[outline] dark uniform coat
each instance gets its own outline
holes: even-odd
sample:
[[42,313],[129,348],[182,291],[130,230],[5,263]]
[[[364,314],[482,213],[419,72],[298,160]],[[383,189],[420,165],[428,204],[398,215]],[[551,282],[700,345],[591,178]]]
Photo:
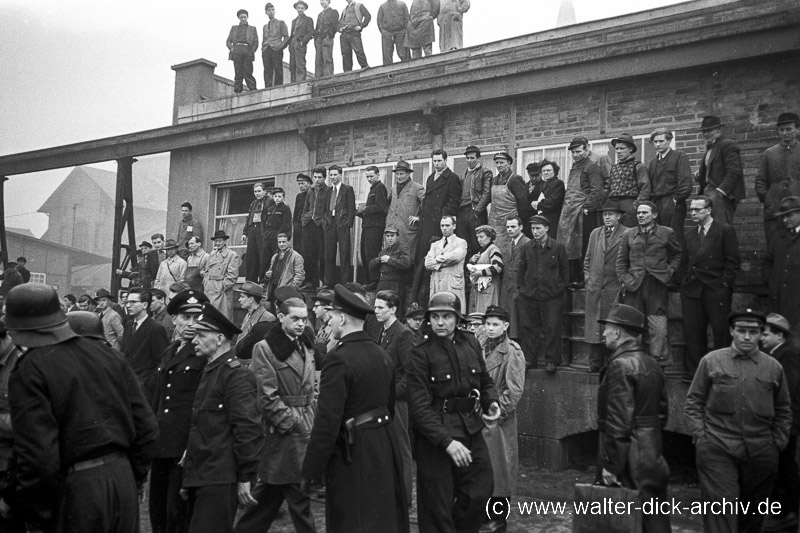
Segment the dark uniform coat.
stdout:
[[764,260],[764,276],[768,284],[771,310],[784,316],[789,322],[796,339],[800,333],[800,279],[800,233],[782,228],[780,232],[769,242],[767,255]]
[[231,351],[206,364],[193,404],[190,431],[184,463],[184,487],[193,487],[250,482],[256,472],[263,439],[260,416],[256,403],[256,381],[252,373],[241,365]]
[[337,346],[326,355],[322,369],[317,413],[302,469],[305,480],[320,480],[324,473],[327,490],[326,513],[326,528],[331,533],[359,533],[409,531],[407,508],[400,457],[388,424],[389,420],[382,418],[355,428],[355,442],[351,449],[353,463],[346,463],[340,432],[346,421],[377,408],[386,407],[392,415],[394,408],[394,365],[389,355],[364,332],[354,332],[343,337]]
[[461,179],[447,167],[438,178],[434,180],[435,172],[427,178],[424,195],[419,211],[419,232],[417,238],[416,258],[421,259],[426,255],[430,247],[431,237],[441,237],[440,221],[443,215],[450,215],[457,216],[461,199],[462,190]]

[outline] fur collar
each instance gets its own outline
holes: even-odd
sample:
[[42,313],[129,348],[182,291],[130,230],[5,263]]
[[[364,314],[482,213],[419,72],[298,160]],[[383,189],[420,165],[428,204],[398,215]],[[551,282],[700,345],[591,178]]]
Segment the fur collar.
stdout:
[[[282,362],[286,361],[295,350],[295,346],[287,335],[283,331],[279,321],[268,330],[264,338],[275,357]],[[310,349],[314,350],[313,338],[309,339],[308,329],[299,338],[301,344]]]

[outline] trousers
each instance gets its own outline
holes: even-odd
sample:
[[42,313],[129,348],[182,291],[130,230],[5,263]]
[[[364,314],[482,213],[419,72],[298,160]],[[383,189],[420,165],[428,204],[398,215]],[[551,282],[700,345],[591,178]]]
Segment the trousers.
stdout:
[[307,77],[306,57],[307,53],[307,43],[301,43],[293,40],[289,47],[290,55],[290,74],[291,82],[299,82],[306,81]]
[[329,38],[315,38],[314,42],[316,51],[315,58],[315,75],[317,78],[333,76],[334,71],[333,62],[333,39]]
[[241,55],[237,54],[232,56],[232,60],[234,64],[234,93],[240,93],[243,89],[243,81],[246,83],[248,90],[256,90],[256,81],[253,75],[253,58],[249,55]]
[[180,496],[180,492],[182,481],[182,469],[178,463],[181,458],[158,458],[153,460],[150,476],[149,489],[149,515],[153,533],[184,533],[188,525],[186,518],[186,504]]
[[235,533],[260,533],[268,530],[276,517],[280,508],[285,500],[288,504],[289,512],[295,531],[299,533],[316,533],[315,522],[311,511],[310,496],[300,491],[300,484],[273,485],[259,481],[252,493],[258,504],[245,508],[234,529]]
[[257,282],[263,275],[266,270],[262,270],[263,261],[262,256],[262,247],[261,224],[259,223],[250,227],[246,235],[247,239],[245,257],[245,279],[249,281]]
[[323,260],[324,256],[324,232],[322,227],[317,225],[312,221],[303,227],[303,248],[304,266],[306,274],[306,282],[310,283],[316,289],[320,280],[320,275],[324,272],[323,268],[324,264]]
[[622,303],[636,308],[647,317],[650,355],[659,362],[670,363],[671,359],[668,337],[668,322],[667,315],[668,293],[667,286],[648,273],[644,277],[643,281],[638,290],[631,292],[625,292]]
[[[351,227],[347,226],[340,228],[334,215],[332,225],[326,230],[324,240],[325,284],[332,287],[337,283],[344,283],[350,281],[351,249]],[[337,274],[337,247],[341,266]]]
[[283,50],[276,51],[269,47],[261,51],[264,68],[265,89],[274,86],[278,86],[283,84]]
[[562,329],[564,300],[562,296],[546,300],[531,299],[520,294],[517,301],[517,315],[519,322],[521,347],[528,367],[536,368],[539,354],[543,351],[545,363],[560,365],[562,361],[561,354],[562,350],[561,335]]
[[355,53],[357,61],[362,69],[369,67],[362,43],[361,33],[357,31],[346,31],[341,34],[340,41],[341,51],[343,59],[343,69],[346,73],[353,70],[353,52]]
[[237,483],[212,485],[189,488],[187,507],[187,514],[190,518],[188,533],[232,533],[235,515],[238,503],[237,496]]
[[686,346],[686,359],[687,373],[690,379],[694,376],[700,360],[708,351],[708,339],[707,330],[710,323],[712,329],[714,344],[713,349],[720,349],[730,345],[731,341],[730,330],[727,318],[731,310],[732,296],[730,289],[723,287],[716,289],[704,286],[700,298],[692,298],[682,294],[681,298],[683,314],[683,327]]
[[396,48],[398,58],[402,61],[406,61],[409,59],[407,50],[404,44],[405,38],[405,30],[397,32],[387,32],[381,34],[382,42],[382,57],[384,65],[389,65],[393,63],[393,56]]

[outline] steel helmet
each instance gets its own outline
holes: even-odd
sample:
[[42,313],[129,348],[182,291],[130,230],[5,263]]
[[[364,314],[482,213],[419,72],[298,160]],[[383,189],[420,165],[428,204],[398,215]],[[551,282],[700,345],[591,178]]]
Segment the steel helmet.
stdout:
[[95,338],[106,341],[102,321],[98,315],[89,311],[74,311],[66,314],[67,320],[72,330],[77,334],[83,337],[88,337]]
[[443,291],[435,293],[431,296],[426,314],[427,318],[432,311],[445,311],[454,312],[458,317],[463,319],[461,311],[461,305],[460,298],[451,292]]

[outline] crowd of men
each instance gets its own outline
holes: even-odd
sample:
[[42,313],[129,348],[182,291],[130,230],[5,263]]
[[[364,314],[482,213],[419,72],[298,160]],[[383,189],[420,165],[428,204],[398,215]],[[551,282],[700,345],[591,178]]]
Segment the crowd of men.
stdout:
[[[776,121],[781,143],[765,152],[756,185],[773,221],[764,268],[770,291],[770,314],[730,308],[733,285],[739,267],[738,244],[730,219],[736,208],[741,168],[736,145],[721,137],[722,121],[706,116],[701,126],[709,146],[696,177],[701,187],[691,199],[692,175],[686,155],[670,147],[671,132],[659,128],[649,136],[659,155],[646,167],[631,158],[637,147],[630,134],[613,139],[618,162],[605,168],[580,136],[569,145],[574,164],[564,185],[557,164],[547,160],[527,166],[528,182],[512,171],[513,158],[506,151],[494,155],[497,174],[481,166],[478,146],[465,149],[468,168],[462,178],[449,170],[445,151],[432,152],[433,171],[422,186],[411,179],[413,168],[403,160],[394,165],[396,185],[387,190],[374,166],[364,172],[371,187],[365,204],[359,205],[339,166],[313,168],[312,177],[300,174],[294,212],[286,205],[284,191],[256,184],[244,234],[246,282],[236,285],[240,261],[223,229],[214,231],[212,254],[202,251],[203,230],[186,202],[174,240],[158,234],[144,244],[137,272],[118,272],[137,282],[122,295],[121,308],[107,290],[59,299],[53,288],[24,280],[24,257],[3,273],[0,339],[0,393],[7,389],[8,405],[0,404],[0,520],[9,531],[136,531],[138,500],[148,481],[152,531],[265,531],[285,500],[297,531],[316,531],[310,504],[310,485],[324,483],[326,527],[333,531],[406,531],[415,467],[420,531],[505,531],[504,519],[483,523],[486,500],[515,494],[518,472],[516,409],[524,390],[526,373],[542,355],[549,373],[566,363],[560,352],[565,290],[586,288],[586,340],[592,347],[591,372],[598,372],[599,480],[640,490],[646,498],[666,499],[669,475],[661,434],[669,410],[663,367],[671,363],[665,318],[668,290],[679,289],[683,306],[689,387],[684,410],[694,438],[699,482],[704,502],[739,501],[754,508],[768,497],[782,505],[771,526],[796,527],[800,482],[795,455],[800,416],[800,317],[796,295],[800,244],[800,198],[796,195],[800,117],[786,112]],[[758,531],[765,517],[756,513],[705,513],[707,531]],[[363,217],[361,255],[370,285],[349,282],[354,217]],[[647,531],[670,531],[668,515],[645,516]],[[233,295],[246,313],[240,325],[233,322]],[[687,201],[694,226],[684,229],[682,209]]]
[[[333,57],[334,40],[338,32],[344,72],[353,71],[353,53],[362,69],[369,68],[362,40],[362,33],[372,20],[372,15],[362,3],[355,0],[347,0],[341,14],[331,6],[331,0],[320,0],[322,11],[317,15],[316,24],[306,13],[310,6],[303,0],[298,0],[292,5],[298,16],[291,21],[291,30],[284,21],[276,17],[276,7],[269,2],[264,7],[268,20],[262,29],[261,51],[264,69],[264,84],[266,88],[284,84],[283,53],[288,47],[291,83],[307,80],[307,46],[313,39],[315,48],[315,77],[320,78],[332,76],[334,72]],[[463,48],[463,15],[470,9],[470,0],[412,0],[410,9],[403,0],[386,0],[380,7],[377,14],[377,25],[381,35],[382,60],[384,65],[393,64],[395,54],[401,62],[433,54],[432,43],[436,40],[434,20],[439,24],[439,51],[444,52]],[[229,58],[234,64],[234,92],[238,94],[245,90],[256,90],[257,83],[253,73],[253,63],[259,47],[258,30],[248,24],[249,12],[241,8],[237,13],[239,24],[231,28],[226,43],[229,50]]]

